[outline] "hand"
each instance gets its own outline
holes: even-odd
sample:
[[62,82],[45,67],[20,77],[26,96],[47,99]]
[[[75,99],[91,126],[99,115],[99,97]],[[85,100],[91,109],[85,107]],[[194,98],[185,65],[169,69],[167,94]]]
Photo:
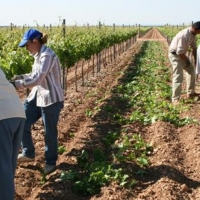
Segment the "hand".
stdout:
[[186,67],[190,66],[191,64],[190,60],[189,59],[185,61],[186,63]]
[[19,80],[23,79],[23,76],[21,75],[14,75],[14,77],[10,80],[16,81],[14,80]]

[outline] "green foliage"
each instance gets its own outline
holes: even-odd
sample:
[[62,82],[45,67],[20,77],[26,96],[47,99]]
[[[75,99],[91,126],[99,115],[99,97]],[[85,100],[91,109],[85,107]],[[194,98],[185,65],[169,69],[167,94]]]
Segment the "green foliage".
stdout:
[[68,171],[62,171],[60,175],[60,179],[64,182],[72,180],[76,180],[77,176],[77,172],[73,171],[74,170],[70,170]]
[[121,133],[110,131],[109,131],[103,139],[103,142],[108,146],[110,146],[119,138],[120,134]]
[[[67,28],[66,37],[62,36],[62,32],[60,27],[51,29],[51,30],[40,27],[39,30],[48,34],[48,41],[47,45],[55,51],[59,58],[63,67],[71,67],[77,62],[83,59],[88,60],[91,56],[100,52],[100,51],[113,45],[127,40],[137,34],[137,29],[133,27],[126,28],[118,27],[114,32],[112,27],[106,27],[106,26],[99,29],[96,27],[92,27],[89,29],[85,27]],[[18,45],[25,30],[26,29],[16,28],[11,31],[9,28],[0,28],[0,66],[5,73],[7,78],[10,79],[15,75],[27,73],[31,72],[31,67],[33,62],[33,58],[29,55],[25,48],[19,48]]]
[[74,184],[73,188],[74,192],[75,192],[82,195],[90,195],[95,194],[100,192],[100,189],[101,187],[109,184],[109,182],[114,181],[118,181],[119,183],[119,185],[124,186],[127,182],[128,175],[123,173],[123,171],[121,168],[117,169],[116,169],[111,165],[109,165],[104,162],[92,162],[94,163],[90,163],[89,168],[85,169],[85,176],[80,176],[79,180],[75,181]]
[[[147,152],[151,151],[152,147],[144,142],[140,135],[135,134],[131,136],[120,137],[120,133],[109,131],[106,136],[104,142],[106,146],[110,146],[110,144],[113,144],[113,149],[115,149],[115,153],[113,153],[114,161],[108,161],[108,155],[104,152],[102,148],[95,148],[90,154],[87,150],[82,150],[79,156],[77,156],[77,160],[78,170],[72,170],[61,173],[60,177],[63,182],[72,182],[74,192],[80,195],[92,195],[100,192],[100,188],[107,185],[111,182],[115,182],[119,184],[120,187],[132,188],[137,182],[127,174],[127,168],[120,167],[115,164],[116,160],[118,162],[124,163],[132,161],[139,164],[143,168],[149,165],[147,156]],[[132,155],[135,154],[134,156],[123,154],[128,150],[132,151]],[[115,141],[120,141],[118,145],[114,145]]]
[[135,63],[137,63],[137,67],[131,68],[124,76],[124,82],[115,89],[115,91],[118,95],[118,99],[126,99],[129,105],[131,112],[128,119],[122,115],[118,113],[114,114],[114,118],[118,123],[122,124],[126,124],[137,121],[141,122],[145,125],[151,124],[159,120],[162,121],[169,122],[179,127],[191,123],[196,123],[196,120],[189,118],[179,118],[182,109],[184,109],[187,107],[173,107],[170,102],[171,96],[171,89],[170,68],[166,67],[165,65],[168,61],[164,53],[162,53],[162,45],[158,42],[145,42],[143,45],[142,50],[135,59]]
[[60,155],[64,153],[65,151],[66,153],[66,147],[62,145],[60,146],[58,146],[58,154],[60,154]]
[[146,143],[141,137],[140,135],[136,134],[132,135],[129,135],[125,136],[118,142],[117,147],[119,149],[117,153],[112,155],[114,156],[114,157],[121,162],[125,162],[129,161],[134,162],[142,167],[148,166],[149,165],[147,155],[149,151],[153,149],[151,145]]
[[88,117],[92,117],[93,115],[93,111],[88,109],[85,111],[86,116]]

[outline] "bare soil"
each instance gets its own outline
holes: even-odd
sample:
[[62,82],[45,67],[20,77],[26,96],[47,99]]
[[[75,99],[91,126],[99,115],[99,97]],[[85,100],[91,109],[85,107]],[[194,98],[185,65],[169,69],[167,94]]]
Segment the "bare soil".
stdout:
[[[86,110],[95,108],[95,101],[103,98],[109,102],[109,91],[117,85],[120,77],[121,71],[125,71],[133,61],[135,55],[139,50],[141,45],[144,40],[158,40],[163,43],[163,46],[166,50],[166,57],[168,45],[167,42],[157,30],[153,29],[144,36],[136,41],[130,49],[118,56],[114,62],[109,64],[94,76],[87,79],[84,87],[79,84],[78,91],[75,90],[75,84],[71,83],[66,92],[65,102],[65,106],[61,113],[58,127],[59,133],[59,145],[65,146],[67,151],[60,155],[57,164],[57,170],[46,176],[46,180],[42,182],[43,177],[41,171],[44,165],[44,132],[41,121],[34,125],[32,132],[35,144],[36,152],[36,158],[35,162],[21,164],[17,166],[15,181],[16,189],[16,195],[15,200],[98,200],[196,200],[200,199],[200,163],[199,159],[200,153],[200,138],[199,125],[190,125],[177,128],[172,124],[164,122],[157,122],[149,126],[143,126],[139,124],[133,124],[128,127],[130,131],[140,133],[146,142],[153,144],[154,149],[152,154],[149,158],[151,163],[147,170],[147,174],[142,177],[134,177],[137,181],[136,186],[132,189],[127,189],[120,187],[115,183],[102,188],[100,193],[92,196],[79,196],[72,191],[70,183],[60,181],[60,176],[61,172],[76,168],[77,163],[76,156],[85,148],[93,150],[100,142],[102,133],[106,131],[110,121],[104,121],[104,114],[96,112],[95,117],[87,117],[85,114]],[[182,116],[191,116],[199,121],[200,103],[196,102],[191,105],[191,109],[182,113]],[[72,68],[67,77],[74,76],[74,72]],[[197,82],[197,90],[200,88]],[[170,67],[169,63],[165,64]]]

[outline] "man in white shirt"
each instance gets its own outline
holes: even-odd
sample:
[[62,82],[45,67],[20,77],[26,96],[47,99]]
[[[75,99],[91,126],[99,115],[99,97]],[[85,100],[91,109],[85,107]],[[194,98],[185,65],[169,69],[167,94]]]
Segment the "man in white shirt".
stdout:
[[188,98],[192,98],[196,96],[200,96],[195,92],[195,69],[190,60],[186,54],[190,47],[192,49],[192,53],[194,58],[195,63],[196,61],[196,35],[200,33],[200,21],[192,24],[192,27],[189,27],[183,30],[176,34],[171,43],[169,48],[169,52],[168,56],[170,61],[172,65],[173,74],[172,87],[172,103],[177,105],[179,101],[181,96],[183,77],[183,69],[186,71],[187,75],[187,96]]
[[23,106],[21,101],[12,84],[6,79],[5,75],[0,68],[0,200],[13,200],[15,192],[14,181],[16,167],[17,159],[18,154],[20,147],[25,120],[25,114]]

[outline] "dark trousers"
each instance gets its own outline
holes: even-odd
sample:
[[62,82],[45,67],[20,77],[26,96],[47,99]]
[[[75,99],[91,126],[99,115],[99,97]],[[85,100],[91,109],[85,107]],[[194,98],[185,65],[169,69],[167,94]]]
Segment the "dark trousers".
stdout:
[[14,180],[16,167],[17,159],[21,142],[23,130],[24,128],[25,119],[23,118],[10,118],[8,119],[0,120],[0,199],[3,200],[13,200],[14,198],[14,191],[15,193],[14,184]]
[[35,156],[35,149],[32,138],[31,131],[31,126],[40,118],[42,118],[44,126],[45,136],[44,134],[45,144],[45,163],[51,165],[55,165],[58,157],[58,153],[57,151],[58,145],[57,138],[58,134],[57,127],[60,112],[63,107],[63,102],[58,102],[53,104],[46,107],[40,107],[36,106],[36,98],[31,101],[25,101],[24,106],[26,117],[25,126],[22,138],[22,146],[23,150],[22,151],[23,155],[28,156],[26,157],[34,158]]

